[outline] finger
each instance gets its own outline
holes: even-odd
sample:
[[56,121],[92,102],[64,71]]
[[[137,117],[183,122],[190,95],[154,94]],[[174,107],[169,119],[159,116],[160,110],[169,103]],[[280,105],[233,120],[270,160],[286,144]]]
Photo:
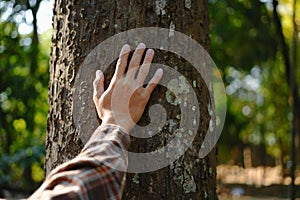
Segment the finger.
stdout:
[[115,82],[119,80],[123,76],[127,65],[129,53],[130,53],[130,46],[127,44],[125,44],[122,48],[120,52],[119,58],[116,65],[116,69],[114,75],[112,79],[112,82]]
[[152,49],[148,49],[145,56],[144,61],[141,67],[140,68],[139,73],[137,77],[137,80],[140,85],[144,85],[143,84],[149,72],[150,68],[150,66],[152,62],[154,55],[154,51]]
[[149,82],[146,88],[146,90],[149,96],[150,96],[152,92],[155,88],[161,79],[163,75],[163,71],[162,69],[158,69],[155,73],[151,80]]
[[93,100],[96,101],[100,98],[104,91],[104,76],[102,71],[101,70],[97,70],[96,73],[96,77],[93,83],[93,90],[94,88],[93,96]]
[[132,57],[128,67],[128,72],[130,72],[130,76],[134,76],[141,62],[142,57],[144,53],[146,47],[144,43],[140,43],[137,47]]

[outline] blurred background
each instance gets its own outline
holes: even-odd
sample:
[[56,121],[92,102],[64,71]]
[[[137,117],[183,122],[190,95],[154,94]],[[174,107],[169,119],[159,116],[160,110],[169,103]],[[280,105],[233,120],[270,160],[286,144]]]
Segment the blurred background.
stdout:
[[[291,153],[293,148],[299,149],[299,135],[294,134],[293,122],[294,116],[299,116],[300,109],[299,104],[299,91],[298,87],[300,75],[299,68],[300,42],[300,2],[293,0],[209,0],[209,7],[211,30],[211,55],[221,72],[226,86],[227,98],[227,113],[225,125],[221,137],[218,142],[218,191],[220,198],[225,197],[257,194],[257,188],[261,188],[261,194],[268,196],[287,197],[289,192],[288,186],[294,178],[296,185],[300,185],[300,178],[299,167],[294,170],[295,178],[290,175],[292,163],[300,160],[299,150],[297,156]],[[18,194],[25,196],[35,190],[44,179],[43,163],[45,152],[44,144],[46,135],[47,104],[49,59],[51,45],[53,0],[0,0],[0,197]]]

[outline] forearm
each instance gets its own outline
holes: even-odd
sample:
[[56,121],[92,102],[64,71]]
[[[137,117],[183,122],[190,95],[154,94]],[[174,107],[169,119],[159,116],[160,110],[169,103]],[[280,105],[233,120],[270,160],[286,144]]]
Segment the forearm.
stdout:
[[[129,135],[116,126],[110,125],[105,125],[98,128],[78,156],[72,160],[59,166],[50,173],[43,184],[30,199],[119,199],[121,198],[123,182],[127,165],[127,153],[123,151],[128,149],[129,141]],[[121,171],[116,169],[123,169]]]

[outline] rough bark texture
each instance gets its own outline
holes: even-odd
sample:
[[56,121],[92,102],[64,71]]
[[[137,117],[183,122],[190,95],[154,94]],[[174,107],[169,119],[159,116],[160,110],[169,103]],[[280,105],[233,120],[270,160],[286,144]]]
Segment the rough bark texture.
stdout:
[[[75,78],[80,66],[84,59],[97,44],[117,33],[135,28],[142,27],[156,26],[166,28],[173,28],[193,38],[208,50],[210,45],[209,34],[208,6],[206,0],[189,0],[181,1],[149,0],[145,1],[123,0],[110,1],[98,0],[88,0],[84,1],[74,0],[67,1],[57,0],[55,4],[54,17],[54,28],[51,61],[49,91],[49,99],[50,109],[48,119],[48,129],[46,145],[47,152],[46,157],[46,169],[47,173],[57,165],[76,156],[83,146],[74,124],[72,102]],[[127,181],[123,199],[216,199],[216,184],[215,180],[216,174],[216,153],[214,149],[210,154],[203,159],[198,159],[198,151],[209,125],[210,117],[207,108],[209,103],[209,93],[201,77],[189,63],[173,55],[160,51],[156,51],[155,62],[165,64],[172,67],[176,67],[178,71],[182,73],[191,84],[197,85],[196,93],[198,98],[201,116],[199,131],[192,147],[180,158],[170,166],[154,172],[141,174],[127,174]],[[150,152],[155,147],[164,145],[169,139],[165,136],[172,133],[171,129],[163,129],[160,135],[148,141],[132,138],[131,152]],[[176,118],[178,108],[171,105],[165,100],[166,89],[162,87],[157,87],[148,105],[156,103],[159,98],[167,111],[168,118]],[[139,124],[148,124],[147,108]],[[111,76],[112,71],[106,73]]]

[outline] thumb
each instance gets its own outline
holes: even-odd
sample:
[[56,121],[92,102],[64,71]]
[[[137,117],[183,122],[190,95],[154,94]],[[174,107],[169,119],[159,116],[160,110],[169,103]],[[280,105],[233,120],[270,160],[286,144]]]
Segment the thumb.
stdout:
[[103,93],[104,91],[104,79],[105,79],[102,71],[101,70],[97,70],[96,73],[96,77],[93,83],[93,88],[94,90],[93,95],[94,101],[99,99]]

